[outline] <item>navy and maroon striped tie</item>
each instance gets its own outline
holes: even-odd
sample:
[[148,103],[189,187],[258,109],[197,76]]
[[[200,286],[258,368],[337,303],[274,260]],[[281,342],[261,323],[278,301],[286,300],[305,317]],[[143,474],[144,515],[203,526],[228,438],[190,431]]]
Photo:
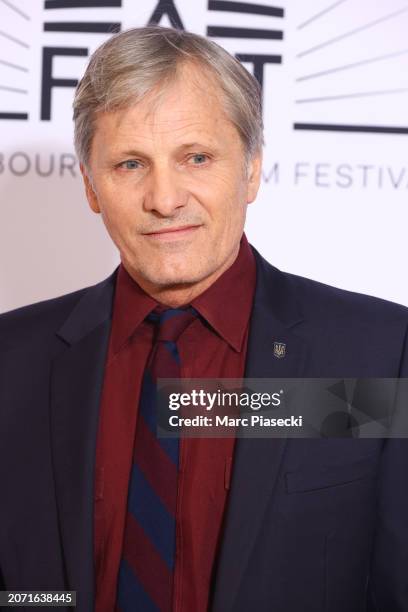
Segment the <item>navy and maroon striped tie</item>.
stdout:
[[165,309],[159,305],[147,318],[156,324],[154,345],[143,378],[136,430],[132,468],[130,475],[126,519],[121,562],[119,570],[116,612],[171,612],[175,558],[176,516],[179,446],[178,438],[156,438],[156,394],[155,381],[159,378],[180,378],[180,359],[176,343],[181,334],[198,314],[192,307],[181,309]]

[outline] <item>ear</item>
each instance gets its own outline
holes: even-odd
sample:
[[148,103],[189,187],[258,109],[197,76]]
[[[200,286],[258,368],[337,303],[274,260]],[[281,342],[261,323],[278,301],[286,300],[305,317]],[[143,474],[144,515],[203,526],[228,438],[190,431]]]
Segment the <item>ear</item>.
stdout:
[[262,150],[260,150],[249,160],[248,167],[248,172],[247,199],[248,204],[254,201],[257,195],[259,188],[261,179],[262,165]]
[[98,202],[97,195],[92,184],[92,182],[84,165],[81,162],[80,169],[82,176],[84,184],[86,196],[88,201],[89,205],[93,212],[97,213],[101,212]]

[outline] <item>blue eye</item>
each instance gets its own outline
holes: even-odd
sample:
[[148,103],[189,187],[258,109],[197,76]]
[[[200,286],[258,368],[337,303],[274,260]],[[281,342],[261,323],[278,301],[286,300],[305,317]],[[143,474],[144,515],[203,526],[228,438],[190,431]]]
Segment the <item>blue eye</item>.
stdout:
[[199,165],[208,160],[207,155],[203,154],[195,154],[192,159],[196,161],[194,162],[198,162],[194,165]]
[[126,160],[126,161],[121,163],[120,166],[123,167],[128,170],[132,170],[136,169],[140,167],[140,162],[136,160]]

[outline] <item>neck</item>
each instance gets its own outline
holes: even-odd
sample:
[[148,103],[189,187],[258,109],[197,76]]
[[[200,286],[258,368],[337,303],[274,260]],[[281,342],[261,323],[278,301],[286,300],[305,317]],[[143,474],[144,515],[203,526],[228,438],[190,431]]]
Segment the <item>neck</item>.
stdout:
[[189,304],[213,284],[234,262],[238,255],[239,250],[239,246],[221,267],[207,277],[196,283],[184,283],[165,286],[158,286],[135,274],[126,264],[122,263],[130,275],[146,293],[161,304],[173,308],[181,307]]

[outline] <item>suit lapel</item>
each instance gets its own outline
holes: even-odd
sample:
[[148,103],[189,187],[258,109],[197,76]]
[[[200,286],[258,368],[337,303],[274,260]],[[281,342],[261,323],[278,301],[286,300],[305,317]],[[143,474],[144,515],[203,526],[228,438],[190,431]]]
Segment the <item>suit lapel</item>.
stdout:
[[57,334],[68,346],[53,360],[51,378],[51,442],[59,521],[67,588],[81,592],[77,605],[78,612],[90,612],[94,606],[93,545],[93,495],[94,465],[100,396],[103,382],[104,365],[108,344],[111,321],[112,301],[117,268],[114,273],[104,281],[86,291]]
[[[224,531],[215,582],[212,612],[231,612],[234,604],[268,505],[271,500],[285,448],[286,442],[285,438],[263,439],[248,439],[241,438],[236,441],[233,472]],[[254,249],[257,266],[257,283],[251,320],[245,374],[245,378],[288,378],[301,376],[304,367],[306,351],[305,343],[290,329],[303,320],[287,276],[269,265]],[[285,358],[277,358],[274,354],[274,342],[286,344]]]

